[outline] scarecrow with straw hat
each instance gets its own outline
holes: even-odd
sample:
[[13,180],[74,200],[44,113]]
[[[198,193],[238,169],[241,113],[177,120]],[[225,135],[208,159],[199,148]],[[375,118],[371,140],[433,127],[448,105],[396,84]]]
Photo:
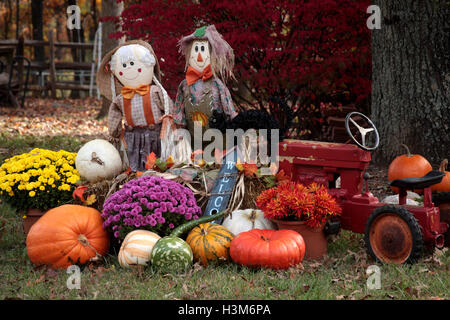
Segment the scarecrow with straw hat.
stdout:
[[[175,156],[174,132],[175,128],[171,113],[173,105],[161,83],[161,73],[158,60],[150,44],[140,40],[132,40],[122,44],[106,54],[103,59],[97,75],[97,84],[101,94],[111,101],[107,122],[108,126],[109,140],[114,144],[121,154],[123,162],[128,164],[132,171],[144,171],[148,155],[153,152],[159,157],[165,160],[171,155]],[[122,125],[124,119],[124,129]]]
[[198,29],[193,33],[180,39],[179,44],[179,52],[185,56],[186,63],[185,67],[186,77],[179,85],[174,107],[174,121],[179,126],[186,126],[191,135],[191,142],[194,138],[194,122],[202,126],[202,136],[204,131],[211,127],[210,122],[213,113],[220,113],[227,122],[234,118],[237,114],[233,104],[229,90],[225,85],[226,80],[234,77],[232,70],[234,66],[234,55],[233,50],[230,46],[217,31],[214,25],[209,25]]

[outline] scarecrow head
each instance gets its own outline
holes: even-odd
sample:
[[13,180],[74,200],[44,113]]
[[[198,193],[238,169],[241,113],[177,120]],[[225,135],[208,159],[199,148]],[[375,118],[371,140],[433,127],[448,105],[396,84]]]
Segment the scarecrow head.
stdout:
[[150,84],[153,82],[154,68],[156,61],[155,57],[151,54],[149,50],[141,45],[134,44],[122,46],[112,55],[110,63],[110,70],[123,86],[136,87],[143,84]]
[[179,49],[180,53],[185,55],[186,62],[185,71],[189,66],[201,72],[210,64],[214,76],[220,78],[224,81],[231,77],[234,78],[232,70],[234,66],[234,55],[233,50],[230,46],[217,31],[214,25],[200,27],[193,33],[180,39],[179,44]]
[[155,54],[151,45],[144,41],[140,40],[134,40],[123,43],[106,54],[103,58],[97,74],[97,85],[100,91],[107,99],[112,101],[119,92],[123,86],[135,88],[141,85],[148,85],[154,83],[162,88],[160,83],[161,75],[159,64]]

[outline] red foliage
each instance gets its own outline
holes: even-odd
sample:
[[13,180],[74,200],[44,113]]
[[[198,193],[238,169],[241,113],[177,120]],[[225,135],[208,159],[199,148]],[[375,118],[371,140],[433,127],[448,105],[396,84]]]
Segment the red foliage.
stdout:
[[[236,65],[234,71],[241,89],[246,87],[250,95],[243,95],[241,91],[231,90],[234,100],[248,102],[261,108],[270,95],[284,97],[292,106],[299,121],[306,128],[319,124],[320,112],[319,103],[328,101],[345,103],[352,102],[362,103],[370,97],[371,83],[370,31],[366,26],[367,13],[366,9],[370,4],[369,0],[322,0],[314,1],[302,0],[294,1],[290,0],[208,1],[169,0],[171,1],[145,0],[138,4],[132,4],[122,12],[122,32],[115,34],[116,38],[125,34],[129,38],[144,38],[152,44],[159,59],[164,76],[164,87],[174,96],[178,85],[184,76],[184,58],[178,52],[177,42],[181,36],[188,35],[201,25],[214,24],[235,51]],[[229,83],[230,88],[238,85]]]
[[257,197],[257,205],[263,211],[266,218],[284,220],[294,220],[305,221],[306,225],[314,229],[324,225],[327,220],[333,216],[340,214],[342,210],[334,198],[330,195],[325,187],[314,183],[307,187],[295,182],[287,182],[275,187],[264,191]]

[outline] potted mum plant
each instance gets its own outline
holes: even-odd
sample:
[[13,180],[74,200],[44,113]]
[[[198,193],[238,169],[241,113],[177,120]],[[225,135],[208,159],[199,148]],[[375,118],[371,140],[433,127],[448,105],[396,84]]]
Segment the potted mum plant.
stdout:
[[76,153],[71,153],[63,150],[57,151],[35,148],[29,152],[6,159],[0,167],[0,197],[6,202],[18,210],[24,217],[24,230],[26,234],[31,227],[47,210],[67,203],[71,201],[73,192],[80,177],[74,166]]
[[327,240],[323,231],[326,222],[333,217],[340,215],[342,210],[333,197],[329,193],[325,186],[314,183],[307,187],[299,183],[291,182],[286,182],[275,187],[264,191],[257,197],[257,206],[264,212],[264,216],[277,224],[279,229],[289,229],[297,231],[303,236],[306,246],[306,258],[313,260],[322,258],[327,252]]
[[201,209],[197,204],[196,200],[192,191],[188,188],[174,181],[159,177],[153,176],[141,176],[140,178],[131,180],[125,184],[105,201],[103,208],[102,217],[104,221],[103,227],[111,232],[116,240],[121,242],[129,232],[138,229],[148,230],[156,233],[162,237],[170,234],[171,230],[189,220],[196,219],[201,215]]

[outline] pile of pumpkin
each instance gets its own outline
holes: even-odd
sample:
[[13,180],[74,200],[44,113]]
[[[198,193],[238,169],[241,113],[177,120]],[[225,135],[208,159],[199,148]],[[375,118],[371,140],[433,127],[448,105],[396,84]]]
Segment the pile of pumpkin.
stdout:
[[[400,145],[406,149],[406,153],[395,158],[390,164],[388,168],[388,180],[392,181],[396,179],[401,179],[409,177],[421,177],[432,171],[432,166],[426,158],[418,154],[412,154],[405,144]],[[431,186],[432,192],[450,192],[450,172],[446,171],[448,163],[448,159],[444,159],[440,164],[439,171],[444,172],[445,175],[442,181],[438,184]],[[395,194],[399,192],[398,188],[391,187]],[[420,193],[422,191],[416,190]]]
[[[136,266],[151,266],[163,272],[182,272],[188,270],[196,261],[204,266],[214,263],[225,263],[231,260],[239,264],[251,267],[263,267],[277,269],[286,269],[301,262],[305,254],[305,244],[301,234],[291,230],[276,230],[274,225],[264,217],[263,212],[259,210],[235,210],[231,215],[226,216],[222,225],[210,222],[221,218],[226,214],[222,212],[190,221],[174,229],[170,235],[162,238],[155,233],[145,230],[136,230],[129,233],[122,243],[118,256],[119,264],[125,268]],[[82,264],[101,259],[109,252],[109,234],[102,228],[103,221],[98,210],[84,206],[67,204],[50,210],[38,221],[33,225],[27,237],[27,252],[30,259],[35,265],[47,265],[53,268],[66,268],[73,264]],[[180,237],[187,232],[185,240]]]

